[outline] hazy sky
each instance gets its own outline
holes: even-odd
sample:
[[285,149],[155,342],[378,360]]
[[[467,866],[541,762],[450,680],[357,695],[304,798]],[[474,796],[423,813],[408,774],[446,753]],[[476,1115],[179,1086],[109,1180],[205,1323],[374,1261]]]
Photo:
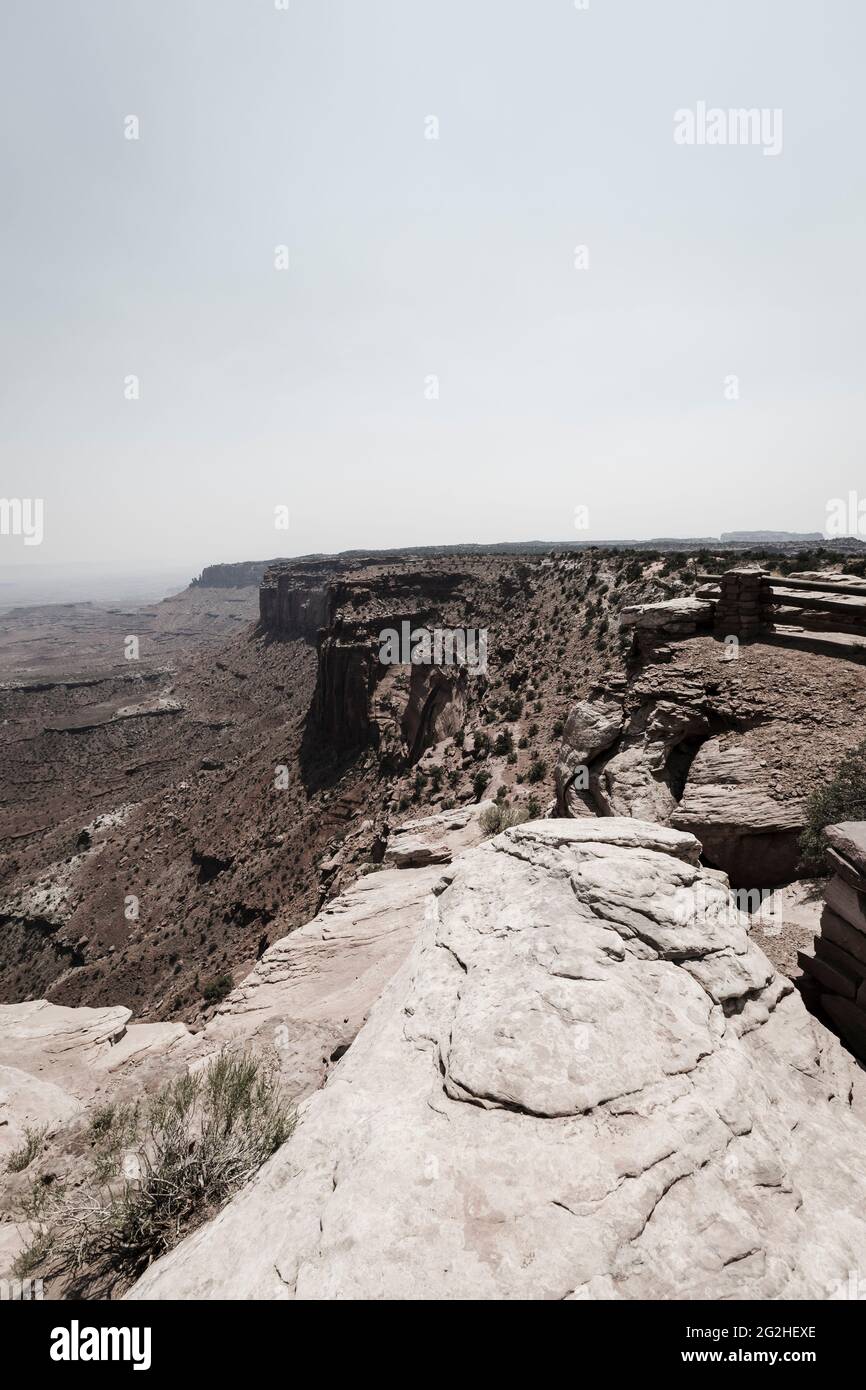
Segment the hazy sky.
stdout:
[[[864,173],[866,5],[847,0],[588,0],[427,0],[215,0],[2,0],[0,111],[2,162],[2,496],[45,499],[43,545],[0,535],[0,562],[186,565],[351,547],[510,539],[709,534],[749,526],[823,531],[828,499],[863,487],[866,358]],[[706,106],[782,110],[783,149],[674,143],[674,112]],[[289,531],[274,529],[274,507],[289,508]],[[125,379],[139,377],[140,400],[125,400]],[[289,246],[289,269],[275,269],[275,247]],[[577,506],[589,508],[589,530],[574,530]],[[139,119],[139,140],[125,139],[129,115]],[[575,268],[575,247],[587,247],[588,269]]]

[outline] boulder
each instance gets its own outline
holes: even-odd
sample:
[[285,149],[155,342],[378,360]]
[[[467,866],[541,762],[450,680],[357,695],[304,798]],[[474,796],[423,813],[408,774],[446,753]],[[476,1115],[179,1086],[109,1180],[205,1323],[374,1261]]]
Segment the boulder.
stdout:
[[407,909],[405,928],[416,942],[326,1085],[302,1105],[295,1133],[251,1182],[213,1221],[151,1267],[130,1293],[132,1298],[392,1299],[824,1299],[866,1260],[866,1128],[850,1102],[858,1076],[850,1059],[750,938],[722,875],[699,868],[694,838],[666,828],[614,818],[594,821],[544,821],[514,828],[463,855],[424,899]]
[[581,701],[572,707],[565,725],[555,768],[555,781],[558,811],[562,815],[586,815],[589,809],[588,799],[581,795],[574,782],[580,769],[588,767],[589,763],[613,744],[621,733],[624,724],[623,701],[612,696],[604,696],[597,700]]
[[449,863],[454,855],[464,849],[479,843],[485,837],[480,825],[480,816],[495,804],[488,800],[467,807],[450,810],[409,822],[397,827],[391,836],[384,853],[384,863],[395,868],[419,867],[424,865]]
[[714,606],[711,601],[694,597],[683,597],[640,605],[624,606],[621,612],[621,624],[623,628],[633,630],[638,634],[689,635],[695,632],[698,627],[709,623],[713,615]]
[[778,801],[768,789],[763,768],[746,744],[718,737],[705,740],[692,762],[681,801],[670,816],[671,823],[700,837],[708,862],[723,868],[735,884],[750,887],[775,886],[793,878],[800,858],[799,836],[804,824],[804,803],[797,800]]

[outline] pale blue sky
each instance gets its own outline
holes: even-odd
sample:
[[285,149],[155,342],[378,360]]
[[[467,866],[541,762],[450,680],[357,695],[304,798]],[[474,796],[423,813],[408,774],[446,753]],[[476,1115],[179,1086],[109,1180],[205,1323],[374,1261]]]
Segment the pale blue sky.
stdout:
[[[3,303],[1,495],[45,497],[45,542],[37,548],[0,536],[0,562],[200,565],[283,553],[470,540],[708,534],[747,526],[823,530],[827,499],[864,487],[866,339],[863,286],[866,8],[857,0],[593,0],[585,13],[566,0],[290,0],[287,13],[264,0],[3,0],[0,118],[4,203],[0,273]],[[674,111],[696,105],[782,108],[784,147],[775,159],[755,147],[680,147],[673,142]],[[273,269],[274,246],[289,244],[290,270]],[[140,376],[141,400],[124,400],[124,377]],[[275,505],[289,506],[290,531],[274,530]],[[590,530],[574,531],[575,506],[589,506]],[[140,140],[123,139],[126,115],[139,116]],[[589,246],[589,270],[574,270],[575,245]],[[740,400],[725,399],[725,377],[739,377]],[[425,399],[425,377],[439,376],[439,400]],[[439,117],[440,140],[424,139],[429,114]]]

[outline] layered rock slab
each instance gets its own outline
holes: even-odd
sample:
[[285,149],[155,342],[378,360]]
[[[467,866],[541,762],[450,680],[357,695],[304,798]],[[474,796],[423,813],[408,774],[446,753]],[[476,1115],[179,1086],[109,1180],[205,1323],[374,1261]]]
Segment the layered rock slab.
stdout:
[[866,1128],[851,1106],[855,1075],[850,1059],[748,937],[746,920],[732,908],[724,876],[697,866],[698,844],[689,834],[628,819],[548,821],[515,827],[446,868],[433,892],[415,908],[418,941],[325,1087],[303,1104],[295,1134],[243,1193],[141,1279],[130,1297],[319,1298],[827,1298],[866,1257],[866,1185],[861,1164]]
[[[46,1132],[52,1170],[75,1180],[82,1170],[80,1132],[99,1105],[142,1099],[179,1071],[204,1066],[223,1049],[251,1049],[277,1068],[287,1100],[295,1103],[320,1087],[362,1027],[370,1009],[410,951],[423,917],[423,904],[454,855],[484,840],[481,817],[489,802],[416,820],[394,830],[389,846],[394,865],[360,877],[304,926],[273,944],[200,1032],[192,1034],[182,1022],[132,1023],[129,1007],[72,1008],[38,1000],[0,1007],[0,1233],[14,1234],[13,1255],[32,1233],[26,1222],[13,1229],[9,1217],[17,1212],[34,1173],[29,1168],[19,1176],[3,1173],[5,1161],[25,1140],[28,1129]],[[0,1239],[0,1279],[7,1273],[11,1258]]]

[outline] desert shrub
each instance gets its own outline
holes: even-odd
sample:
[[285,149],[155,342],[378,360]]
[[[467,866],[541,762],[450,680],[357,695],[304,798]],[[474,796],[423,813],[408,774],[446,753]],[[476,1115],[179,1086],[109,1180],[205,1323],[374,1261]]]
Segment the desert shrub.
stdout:
[[21,1145],[10,1154],[6,1166],[8,1172],[14,1173],[23,1172],[42,1150],[47,1132],[47,1126],[33,1127],[25,1126],[24,1133],[24,1139]]
[[480,800],[483,793],[491,779],[491,774],[485,770],[481,770],[475,773],[472,781],[473,793],[476,800]]
[[533,784],[542,781],[546,775],[547,771],[547,765],[544,759],[536,756],[532,761],[529,768],[527,776],[528,781]]
[[202,990],[202,995],[205,1002],[211,1004],[219,1002],[229,994],[233,987],[233,979],[226,973],[222,973],[207,983]]
[[[63,1196],[45,1216],[32,1246],[20,1258],[33,1269],[36,1250],[46,1251],[51,1275],[83,1273],[87,1282],[130,1281],[220,1207],[290,1135],[294,1121],[283,1100],[278,1080],[259,1058],[225,1052],[201,1072],[185,1074],[165,1084],[147,1105],[135,1108],[136,1123],[130,1135],[128,1128],[129,1115],[102,1116],[100,1142],[107,1139],[114,1158],[106,1178],[106,1164],[97,1160],[81,1185]],[[110,1143],[119,1131],[129,1141],[125,1155]]]
[[123,1104],[109,1104],[97,1109],[90,1122],[89,1137],[96,1150],[94,1168],[99,1182],[108,1182],[116,1170],[124,1151],[134,1145],[139,1123],[139,1107],[137,1103]]
[[497,736],[494,746],[494,753],[498,755],[507,755],[513,748],[513,732],[509,729],[503,729]]
[[486,835],[496,835],[510,827],[524,822],[529,819],[529,812],[523,807],[512,807],[495,804],[484,811],[480,818],[480,825]]
[[827,826],[841,821],[866,819],[866,739],[846,755],[835,774],[825,785],[812,793],[807,802],[805,827],[800,838],[800,846],[806,866],[819,872],[823,867],[825,846],[824,830]]
[[528,799],[526,805],[527,813],[529,820],[534,820],[540,818],[541,814],[541,805],[536,796],[532,795]]

